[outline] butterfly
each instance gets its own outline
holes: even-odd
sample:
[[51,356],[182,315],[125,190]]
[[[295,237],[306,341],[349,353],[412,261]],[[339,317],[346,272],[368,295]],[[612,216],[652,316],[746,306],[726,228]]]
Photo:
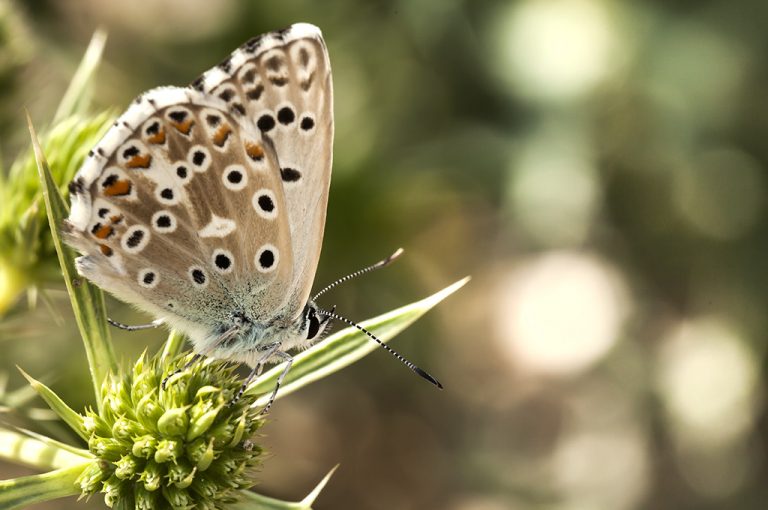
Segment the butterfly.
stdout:
[[[420,375],[440,384],[359,326],[335,313],[318,308],[315,298],[348,277],[343,278],[309,299],[322,245],[331,174],[334,125],[331,68],[327,49],[319,28],[301,23],[251,39],[187,87],[158,87],[139,96],[90,153],[70,185],[71,212],[63,227],[66,241],[83,255],[76,259],[78,273],[119,298],[158,318],[152,325],[165,324],[188,335],[198,358],[207,356],[245,363],[254,368],[242,388],[270,362],[287,361],[265,411],[269,407],[294,358],[287,351],[308,346],[317,341],[334,318],[361,329]],[[355,273],[351,277],[388,264],[397,254]]]

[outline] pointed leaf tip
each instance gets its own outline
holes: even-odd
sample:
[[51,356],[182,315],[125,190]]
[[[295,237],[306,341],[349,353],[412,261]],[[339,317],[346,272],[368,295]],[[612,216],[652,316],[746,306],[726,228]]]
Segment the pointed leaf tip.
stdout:
[[54,412],[73,430],[84,439],[87,440],[88,438],[84,428],[84,417],[71,408],[52,390],[47,386],[26,373],[24,370],[17,366],[17,368],[35,390],[45,401]]
[[296,502],[283,501],[265,496],[246,490],[241,492],[243,499],[235,504],[234,508],[238,510],[312,510],[312,506],[317,498],[339,466],[337,463],[325,476],[305,498],[300,501]]
[[325,476],[317,485],[300,503],[304,505],[309,509],[314,503],[314,502],[338,468],[340,464],[336,464]]

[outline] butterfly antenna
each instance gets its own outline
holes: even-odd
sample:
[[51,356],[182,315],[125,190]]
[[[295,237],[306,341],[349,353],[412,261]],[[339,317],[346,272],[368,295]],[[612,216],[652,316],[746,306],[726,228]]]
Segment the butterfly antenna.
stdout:
[[[435,378],[405,358],[370,332],[358,324],[335,313],[318,309],[317,314],[323,315],[343,322],[358,329],[376,342],[389,353],[417,374],[441,389],[443,389],[442,384]],[[375,266],[370,267],[375,269]],[[397,250],[400,252],[403,250]]]
[[392,255],[374,264],[354,272],[335,281],[324,288],[310,299],[314,302],[317,298],[340,284],[366,273],[386,266],[398,258],[405,251],[401,248],[398,248]]

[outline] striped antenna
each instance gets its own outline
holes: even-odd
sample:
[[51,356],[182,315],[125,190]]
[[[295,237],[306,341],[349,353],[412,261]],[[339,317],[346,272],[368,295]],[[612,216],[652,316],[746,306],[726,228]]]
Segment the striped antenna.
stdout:
[[335,313],[318,309],[315,313],[336,319],[356,328],[367,335],[370,338],[379,344],[384,349],[414,372],[440,389],[443,389],[442,384],[435,378],[405,358],[366,329],[356,323]]
[[337,280],[324,288],[311,298],[311,301],[315,301],[317,298],[338,285],[366,273],[386,266],[398,258],[405,251],[401,248],[398,248],[394,253],[385,259],[378,262],[372,265],[359,270]]

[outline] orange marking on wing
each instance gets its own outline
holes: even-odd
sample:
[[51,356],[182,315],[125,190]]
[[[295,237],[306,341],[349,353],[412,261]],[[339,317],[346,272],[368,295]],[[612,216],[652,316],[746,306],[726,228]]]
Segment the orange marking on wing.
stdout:
[[147,141],[152,144],[161,144],[165,143],[166,137],[165,131],[161,129],[157,132],[157,133],[148,138]]
[[110,222],[113,224],[119,224],[123,219],[123,215],[115,215],[110,217]]
[[260,160],[264,155],[264,151],[262,147],[258,144],[251,142],[246,142],[245,147],[246,152],[249,157],[254,160]]
[[189,134],[194,123],[191,119],[189,119],[182,122],[172,122],[172,125],[180,132],[185,135]]
[[104,188],[104,194],[108,196],[122,196],[127,195],[130,193],[132,186],[131,181],[127,180],[117,180],[116,182]]
[[100,239],[105,239],[112,235],[114,231],[113,227],[109,225],[105,225],[98,228],[94,233],[93,231],[94,236]]
[[224,124],[217,130],[213,137],[213,142],[217,147],[222,147],[227,140],[232,131],[228,124]]
[[144,155],[137,155],[132,157],[126,164],[126,168],[142,168],[146,169],[150,166],[152,159],[151,155],[148,154]]
[[103,244],[99,244],[99,247],[102,254],[108,257],[112,256],[113,252],[112,248],[108,246]]

